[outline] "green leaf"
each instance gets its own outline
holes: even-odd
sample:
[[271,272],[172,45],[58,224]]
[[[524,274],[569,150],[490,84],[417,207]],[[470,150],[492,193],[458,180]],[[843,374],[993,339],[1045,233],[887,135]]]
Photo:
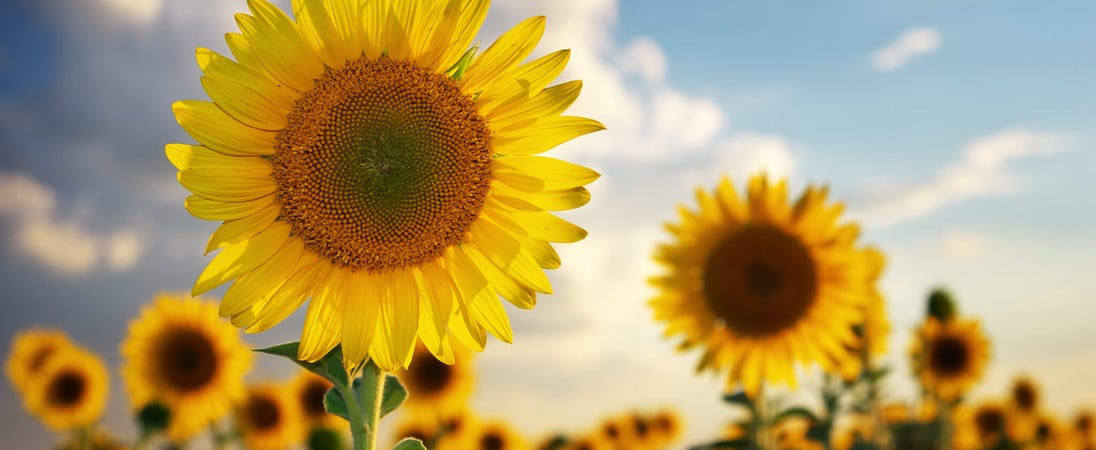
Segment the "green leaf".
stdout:
[[283,344],[265,348],[253,350],[255,351],[283,357],[287,358],[309,371],[315,373],[336,384],[342,386],[347,386],[348,382],[348,377],[342,359],[341,346],[337,346],[318,361],[314,362],[301,361],[297,359],[299,342],[291,342]]
[[473,46],[466,51],[457,62],[446,71],[454,81],[458,81],[462,78],[473,59],[478,49],[478,46]]
[[408,392],[397,377],[392,375],[387,375],[385,381],[381,407],[381,417],[382,417],[395,410],[405,401],[408,396]]
[[803,407],[793,407],[784,410],[771,419],[773,424],[778,423],[783,420],[794,417],[801,417],[809,420],[813,423],[819,422],[819,419],[809,410]]
[[866,371],[865,375],[867,379],[873,382],[877,382],[884,378],[885,376],[889,374],[891,370],[889,366],[884,366],[878,369]]
[[739,391],[732,394],[725,394],[723,397],[723,401],[729,403],[739,405],[747,408],[754,411],[754,404],[752,400],[748,397],[744,391]]
[[426,450],[426,448],[421,440],[414,438],[403,438],[392,450]]
[[[338,416],[349,421],[346,403],[345,401],[336,388],[331,388],[326,393],[323,400],[325,409],[328,413]],[[353,395],[358,395],[360,388],[360,380],[355,378],[352,389]]]

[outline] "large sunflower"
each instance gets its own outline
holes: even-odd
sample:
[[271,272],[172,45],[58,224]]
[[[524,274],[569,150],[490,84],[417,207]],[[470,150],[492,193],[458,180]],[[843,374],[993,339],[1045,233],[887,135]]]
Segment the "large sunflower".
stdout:
[[488,9],[487,0],[292,1],[294,19],[265,0],[249,0],[250,13],[235,16],[242,33],[226,35],[234,59],[198,48],[203,87],[213,101],[178,101],[172,106],[178,122],[200,145],[168,144],[165,149],[182,185],[193,193],[186,201],[187,210],[201,219],[224,221],[208,242],[207,251],[220,250],[195,282],[194,295],[231,281],[219,312],[250,333],[269,329],[310,299],[298,357],[314,362],[341,342],[347,366],[355,367],[370,356],[384,371],[408,365],[417,337],[440,359],[450,361],[444,346],[450,332],[469,346],[482,351],[487,331],[508,343],[513,335],[499,296],[521,308],[533,308],[537,293],[552,292],[544,270],[559,267],[560,259],[549,243],[580,241],[587,232],[549,213],[579,207],[590,199],[584,186],[599,177],[593,170],[538,154],[575,137],[605,128],[593,119],[561,115],[580,94],[580,80],[548,86],[566,66],[570,52],[562,50],[525,62],[544,32],[544,17],[525,19],[481,53],[471,45]]
[[446,364],[434,358],[428,349],[421,344],[416,347],[412,360],[407,369],[395,372],[409,392],[405,405],[411,413],[439,417],[450,417],[467,408],[474,384],[474,378],[472,368],[472,353],[459,344],[453,344],[454,364]]
[[237,425],[246,448],[254,450],[274,450],[291,448],[304,440],[306,429],[298,404],[292,396],[292,392],[276,384],[269,383],[249,386],[244,400],[237,405],[235,415]]
[[93,353],[77,347],[68,347],[55,350],[35,376],[29,379],[25,387],[24,402],[27,409],[50,428],[57,431],[65,431],[92,425],[102,416],[105,409],[109,391],[109,381],[107,369],[100,358]]
[[60,350],[71,347],[74,345],[63,331],[42,329],[30,329],[17,334],[13,339],[10,353],[5,365],[6,374],[17,392],[25,392],[26,386],[32,378],[37,377],[51,356]]
[[855,247],[859,229],[855,224],[837,222],[843,206],[826,202],[827,188],[809,187],[793,206],[787,202],[786,182],[772,183],[761,175],[751,178],[746,198],[740,198],[728,178],[723,178],[713,195],[698,189],[699,212],[680,208],[681,223],[666,226],[677,242],[658,246],[655,259],[669,270],[651,281],[662,292],[650,302],[657,320],[665,321],[665,335],[682,335],[681,348],[704,347],[698,370],[727,371],[728,388],[739,382],[749,395],[755,395],[764,379],[795,384],[794,363],[818,363],[828,371],[835,371],[848,354],[846,348],[859,345],[852,327],[861,323],[871,291],[871,273],[866,251]]
[[955,318],[946,322],[929,317],[917,332],[912,344],[913,370],[924,388],[934,393],[943,400],[953,400],[958,398],[980,379],[987,366],[989,357],[989,343],[976,320]]
[[199,299],[159,294],[152,304],[143,308],[140,317],[130,321],[128,335],[119,348],[124,362],[121,373],[133,408],[138,409],[153,401],[160,402],[171,410],[171,420],[167,432],[172,441],[181,442],[204,430],[208,424],[224,416],[244,393],[243,377],[251,367],[252,353],[233,326],[217,317],[217,304]]

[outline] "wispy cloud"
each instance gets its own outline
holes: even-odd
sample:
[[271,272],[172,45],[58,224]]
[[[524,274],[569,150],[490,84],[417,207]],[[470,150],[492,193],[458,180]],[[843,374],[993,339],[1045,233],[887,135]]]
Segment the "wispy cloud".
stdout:
[[773,134],[762,134],[751,132],[739,132],[716,144],[714,161],[684,175],[681,180],[689,187],[701,185],[713,185],[720,176],[728,175],[739,184],[754,174],[764,173],[772,177],[789,177],[794,174],[799,161],[793,151],[793,145],[782,136]]
[[0,172],[0,218],[9,219],[14,225],[11,238],[17,249],[43,267],[58,275],[76,275],[92,272],[102,264],[112,271],[124,271],[132,268],[139,258],[142,250],[142,241],[134,231],[124,229],[105,234],[97,233],[75,220],[59,218],[56,195],[52,189],[24,174]]
[[1069,140],[1065,135],[1024,131],[1006,131],[996,134],[976,139],[968,144],[963,150],[961,159],[939,170],[935,177],[927,181],[900,187],[882,187],[875,189],[865,207],[851,213],[871,227],[883,227],[925,216],[941,208],[960,201],[980,196],[1008,194],[1022,189],[1022,182],[1014,175],[1006,171],[1006,163],[1014,160],[1055,154],[1067,148]]
[[933,28],[925,27],[920,27],[905,31],[890,44],[878,50],[872,54],[870,64],[875,71],[885,72],[899,69],[916,57],[933,53],[939,49],[943,40],[939,32]]

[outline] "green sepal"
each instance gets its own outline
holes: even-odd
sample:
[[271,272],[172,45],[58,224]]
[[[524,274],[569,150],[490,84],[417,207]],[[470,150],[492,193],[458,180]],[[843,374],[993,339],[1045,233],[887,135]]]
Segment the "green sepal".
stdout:
[[773,417],[772,422],[777,423],[785,419],[795,417],[799,417],[807,419],[814,423],[818,423],[819,419],[809,410],[803,407],[792,407],[780,412],[780,413]]
[[397,443],[393,450],[426,450],[426,448],[421,440],[414,438],[405,438],[398,443]]
[[880,381],[891,372],[891,368],[888,366],[884,366],[877,369],[871,370],[865,370],[862,374],[863,377],[872,382],[876,383]]
[[348,376],[342,360],[341,346],[338,345],[316,362],[301,361],[297,359],[299,342],[290,342],[284,344],[253,350],[259,352],[287,358],[309,371],[318,375],[339,386],[346,386],[348,382]]
[[462,55],[459,60],[444,72],[449,75],[454,81],[459,81],[463,76],[473,60],[475,55],[478,50],[478,46],[472,46]]
[[726,394],[722,397],[724,402],[745,407],[752,411],[755,409],[754,403],[745,392],[740,390],[732,394]]

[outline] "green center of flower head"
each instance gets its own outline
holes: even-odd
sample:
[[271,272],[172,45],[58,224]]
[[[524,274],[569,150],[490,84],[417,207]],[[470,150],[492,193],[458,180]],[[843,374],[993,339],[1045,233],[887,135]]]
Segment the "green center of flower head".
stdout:
[[809,252],[797,238],[779,229],[769,226],[747,226],[723,239],[711,252],[702,272],[703,293],[709,307],[719,321],[738,335],[755,337],[772,335],[795,326],[807,313],[816,299],[817,279],[815,263]]
[[354,270],[381,271],[420,264],[437,258],[451,245],[461,243],[484,205],[491,178],[490,130],[470,97],[462,93],[457,82],[441,74],[408,62],[385,58],[359,59],[324,74],[309,92],[303,94],[288,117],[288,126],[278,134],[272,162],[283,218],[307,247],[336,265]]

